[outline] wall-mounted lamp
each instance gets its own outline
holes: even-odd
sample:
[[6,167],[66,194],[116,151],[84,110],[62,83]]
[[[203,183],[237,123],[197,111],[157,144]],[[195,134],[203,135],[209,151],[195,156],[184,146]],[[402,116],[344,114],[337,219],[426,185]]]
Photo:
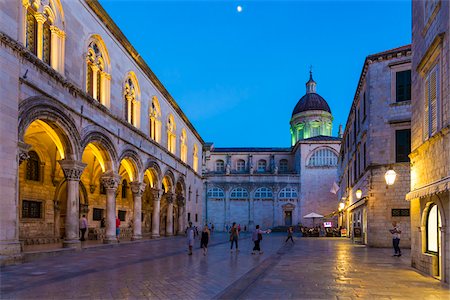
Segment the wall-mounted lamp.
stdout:
[[339,211],[342,211],[345,207],[345,203],[341,202],[339,204]]
[[395,182],[397,174],[396,173],[393,169],[389,169],[385,174],[385,180],[387,185],[393,185]]
[[355,192],[355,194],[357,198],[357,199],[361,199],[362,195],[362,191],[363,190],[359,189]]

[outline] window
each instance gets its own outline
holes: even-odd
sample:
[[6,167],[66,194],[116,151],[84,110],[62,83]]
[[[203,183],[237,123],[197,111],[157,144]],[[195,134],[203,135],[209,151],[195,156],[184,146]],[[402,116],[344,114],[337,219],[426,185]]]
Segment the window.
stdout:
[[288,172],[288,160],[284,159],[282,159],[281,161],[280,159],[279,166],[279,172]]
[[337,156],[332,150],[323,148],[322,149],[316,150],[311,156],[308,163],[308,166],[313,167],[325,167],[323,166],[332,167],[337,166],[337,162],[338,158]]
[[48,14],[47,10],[44,15],[46,19],[43,25],[43,30],[42,34],[43,38],[42,45],[43,43],[43,54],[42,58],[45,63],[49,65],[51,64],[51,31],[50,27],[51,25]]
[[187,215],[189,216],[187,216],[188,220],[189,223],[191,220],[191,214],[189,211]]
[[122,198],[126,198],[127,196],[127,187],[128,189],[127,181],[124,179],[122,183],[122,189],[121,194]]
[[103,217],[103,211],[105,210],[97,208],[93,208],[93,221],[100,221]]
[[424,138],[427,139],[436,133],[438,129],[440,111],[439,107],[440,103],[439,86],[439,77],[438,66],[436,65],[431,69],[426,78],[425,83],[425,92],[424,129]]
[[175,154],[176,152],[176,132],[175,134],[176,128],[176,124],[173,115],[170,114],[167,120],[167,124],[166,125],[167,129],[168,149],[171,153]]
[[195,214],[195,222],[198,222],[198,214]]
[[238,187],[239,188],[235,188],[231,191],[230,198],[231,199],[247,199],[248,197],[248,193],[246,189]]
[[37,219],[42,218],[42,202],[38,201],[23,200],[22,203],[22,218],[33,218]]
[[236,170],[239,172],[245,172],[245,161],[243,160],[238,160],[236,164]]
[[125,81],[124,86],[124,117],[127,122],[137,127],[137,120],[138,110],[137,106],[138,102],[137,93],[138,95],[137,83],[136,79],[131,77],[135,73],[131,73]]
[[431,17],[438,4],[440,0],[426,0],[422,3],[424,3],[424,9],[425,23],[427,23],[429,18]]
[[437,205],[433,204],[430,208],[427,218],[427,226],[426,230],[427,238],[427,252],[439,253],[440,231],[440,227],[442,226],[440,214],[439,210]]
[[363,169],[365,170],[367,165],[366,162],[367,164],[366,155],[366,143],[364,143],[363,148]]
[[410,209],[392,209],[391,212],[391,216],[394,217],[409,217],[410,215]]
[[366,117],[366,92],[364,92],[363,95],[363,121]]
[[103,183],[100,181],[100,194],[101,194],[105,195],[106,193],[106,189]]
[[255,194],[254,198],[257,199],[271,199],[273,198],[273,194],[271,189],[264,187],[260,187],[262,188],[258,188],[255,192]]
[[283,188],[279,193],[279,198],[282,199],[296,199],[298,196],[298,194],[295,188]]
[[224,162],[223,160],[217,160],[216,163],[216,172],[224,173],[223,172],[225,171],[225,167]]
[[207,194],[209,198],[223,198],[225,197],[224,192],[222,189],[215,187],[214,188],[208,189],[208,193]]
[[36,152],[34,151],[30,151],[29,154],[29,159],[27,160],[26,169],[26,178],[27,180],[36,181],[40,181],[40,161],[38,156]]
[[126,219],[126,211],[120,210],[118,212],[118,216],[120,221],[125,221]]
[[107,63],[106,62],[106,56],[104,56],[104,50],[101,50],[101,42],[95,38],[94,40],[90,42],[88,47],[86,61],[86,92],[92,97],[104,105],[106,105],[109,86],[110,77],[106,70]]
[[404,71],[396,72],[396,102],[399,102],[411,100],[411,70],[406,70]]
[[187,137],[185,129],[183,127],[182,132],[180,138],[180,157],[182,161],[186,163],[187,161]]
[[319,136],[320,134],[320,127],[318,126],[312,126],[311,129],[311,137]]
[[150,119],[150,138],[159,143],[161,142],[161,123],[160,119],[161,115],[161,111],[160,107],[159,102],[156,96],[154,96],[151,103],[149,115]]
[[266,168],[267,164],[266,160],[259,160],[258,163],[257,167],[257,171],[262,173],[266,171]]
[[26,48],[31,52],[36,55],[37,55],[37,22],[35,16],[35,12],[30,6],[27,10],[26,17]]
[[198,172],[198,148],[196,144],[194,144],[193,149],[193,167],[194,171]]
[[410,129],[406,129],[402,130],[396,130],[396,162],[409,162],[409,156],[411,148],[411,133]]

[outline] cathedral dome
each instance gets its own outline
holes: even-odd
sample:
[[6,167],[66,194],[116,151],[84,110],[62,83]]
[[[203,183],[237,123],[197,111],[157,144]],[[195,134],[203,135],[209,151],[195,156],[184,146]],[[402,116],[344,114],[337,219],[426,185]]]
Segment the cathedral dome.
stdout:
[[331,114],[331,111],[329,106],[325,99],[316,93],[316,83],[312,77],[312,72],[310,72],[310,78],[306,85],[306,93],[298,102],[293,111],[292,116],[302,112],[313,110],[320,110],[325,111]]

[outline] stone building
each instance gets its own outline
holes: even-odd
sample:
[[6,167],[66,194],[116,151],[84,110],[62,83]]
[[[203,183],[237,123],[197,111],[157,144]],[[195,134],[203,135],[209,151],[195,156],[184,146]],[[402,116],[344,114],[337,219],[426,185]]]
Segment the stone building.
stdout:
[[411,145],[411,190],[406,198],[410,201],[412,238],[412,266],[447,283],[450,277],[450,232],[449,228],[450,216],[450,94],[450,1],[426,0],[428,1],[413,1],[412,8],[412,71],[412,100]]
[[[410,248],[409,204],[404,199],[409,190],[410,178],[409,162],[410,142],[411,99],[411,46],[407,45],[402,47],[368,56],[365,60],[348,118],[343,137],[338,169],[339,185],[338,199],[345,205],[342,212],[344,221],[343,226],[347,228],[348,235],[356,242],[376,247],[392,247],[392,238],[389,231],[392,221],[397,221],[402,229],[401,247]],[[385,173],[390,169],[394,170],[397,174],[395,183],[389,187],[385,181]]]
[[[62,239],[65,247],[79,247],[79,217],[86,214],[89,224],[89,238],[111,243],[115,242],[115,216],[121,219],[122,235],[138,239],[145,235],[154,237],[182,232],[190,216],[202,219],[202,180],[198,162],[202,162],[203,141],[176,102],[97,1],[42,0],[0,1],[0,75],[2,82],[0,87],[1,167],[0,184],[2,192],[0,219],[0,255],[7,259],[20,256],[22,244],[51,243]],[[105,228],[101,227],[103,217]]]
[[335,209],[335,196],[329,191],[336,179],[337,162],[340,145],[340,138],[332,137],[332,118],[331,111],[327,103],[316,91],[316,84],[311,75],[306,85],[307,92],[299,101],[293,110],[290,125],[292,148],[215,148],[211,145],[205,146],[204,166],[205,182],[205,220],[214,224],[217,229],[222,230],[234,222],[251,229],[258,224],[265,228],[269,227],[295,225],[299,223],[305,226],[319,225],[320,220],[306,219],[302,217],[312,212],[329,216]]

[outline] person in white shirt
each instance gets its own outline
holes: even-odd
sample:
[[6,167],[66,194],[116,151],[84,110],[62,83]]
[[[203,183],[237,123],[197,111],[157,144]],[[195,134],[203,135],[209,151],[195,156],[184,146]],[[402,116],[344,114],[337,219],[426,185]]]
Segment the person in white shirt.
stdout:
[[88,225],[87,220],[85,216],[86,215],[82,215],[82,219],[81,217],[79,227],[81,232],[81,236],[80,241],[85,241],[85,236],[84,238]]
[[393,228],[389,230],[392,235],[393,241],[393,247],[395,252],[393,256],[401,256],[401,251],[399,247],[401,232],[401,231],[396,221],[393,221],[392,224]]

